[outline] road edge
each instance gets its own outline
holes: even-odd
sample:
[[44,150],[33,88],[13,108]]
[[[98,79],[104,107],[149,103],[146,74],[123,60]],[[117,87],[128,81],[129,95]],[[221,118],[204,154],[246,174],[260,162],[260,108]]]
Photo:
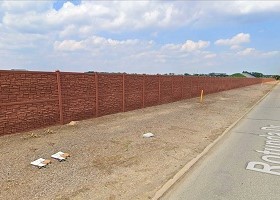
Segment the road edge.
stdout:
[[158,200],[164,196],[171,188],[174,184],[182,178],[191,168],[217,144],[230,130],[242,119],[257,106],[260,102],[264,100],[279,83],[279,81],[277,81],[275,85],[260,99],[249,109],[239,118],[234,122],[219,136],[211,143],[199,154],[189,162],[173,176],[174,177],[170,179],[158,190],[157,191],[152,199],[153,200]]

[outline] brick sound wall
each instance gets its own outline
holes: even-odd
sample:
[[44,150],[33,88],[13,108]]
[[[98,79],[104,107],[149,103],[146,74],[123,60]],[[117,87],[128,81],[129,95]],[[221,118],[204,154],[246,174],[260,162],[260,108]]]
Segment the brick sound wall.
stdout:
[[172,98],[174,101],[178,101],[178,100],[182,99],[182,95],[183,83],[183,77],[172,77],[173,85],[173,90],[172,88],[173,93]]
[[55,73],[10,72],[0,72],[0,135],[14,133],[41,127],[55,124],[59,122],[58,101],[57,78]]
[[163,75],[165,76],[160,76],[160,102],[161,104],[168,103],[172,102],[172,97],[173,99],[172,94],[172,76],[167,76]]
[[96,96],[95,77],[94,75],[78,73],[73,73],[61,72],[60,75],[61,88],[61,92],[63,115],[63,123],[67,123],[74,120],[79,120],[88,118],[96,116]]
[[125,108],[124,112],[125,111],[133,110],[142,108],[143,106],[143,97],[144,79],[144,75],[126,75],[124,81],[124,86],[125,86],[124,90],[125,102],[124,100]]
[[123,79],[123,75],[121,74],[116,74],[118,75],[112,74],[98,74],[98,116],[100,116],[117,113],[123,111],[123,84],[124,86]]
[[156,75],[145,75],[144,80],[144,106],[147,107],[157,105],[159,104],[159,79],[160,77]]
[[139,75],[131,74],[83,73],[59,72],[0,71],[0,135],[9,134],[57,124],[64,124],[74,120],[78,120],[138,109],[142,108],[176,101],[199,96],[202,89],[207,94],[260,83],[264,82],[273,81],[273,79],[224,78],[175,76],[157,75]]

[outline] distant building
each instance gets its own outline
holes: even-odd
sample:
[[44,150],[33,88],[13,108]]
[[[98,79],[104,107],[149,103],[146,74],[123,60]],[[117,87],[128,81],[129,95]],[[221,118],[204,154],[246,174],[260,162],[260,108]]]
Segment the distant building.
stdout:
[[251,73],[243,71],[242,74],[243,75],[248,78],[257,78],[251,74]]

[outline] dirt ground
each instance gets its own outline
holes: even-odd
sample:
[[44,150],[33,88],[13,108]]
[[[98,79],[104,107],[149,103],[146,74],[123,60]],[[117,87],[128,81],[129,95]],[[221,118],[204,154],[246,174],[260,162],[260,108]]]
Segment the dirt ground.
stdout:
[[[5,136],[0,137],[0,199],[14,200],[19,199],[92,199],[100,200],[139,199],[143,200],[152,198],[156,191],[179,170],[214,140],[229,126],[242,115],[258,100],[272,88],[275,83],[268,83],[261,85],[256,85],[209,95],[205,96],[204,102],[199,104],[199,99],[195,98],[158,106],[81,121],[74,126],[65,125],[61,126],[56,126],[24,133]],[[31,166],[30,162],[40,157],[50,159],[50,155],[60,150],[71,154],[70,158],[64,162],[53,161],[45,168],[41,169]],[[150,132],[155,134],[155,138],[143,138],[142,134]]]

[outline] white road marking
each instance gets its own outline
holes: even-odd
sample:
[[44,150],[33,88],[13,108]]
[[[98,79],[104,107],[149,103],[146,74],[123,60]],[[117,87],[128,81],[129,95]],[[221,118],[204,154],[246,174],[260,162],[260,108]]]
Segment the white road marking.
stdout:
[[[261,158],[262,160],[266,162],[267,163],[254,161],[248,163],[246,169],[258,172],[276,175],[280,176],[280,171],[274,171],[276,170],[280,170],[280,126],[271,125],[267,127],[262,127],[261,130],[265,130],[270,132],[266,133],[268,135],[260,135],[258,136],[265,137],[266,137],[265,147],[263,151],[256,150],[256,152],[264,154]],[[276,165],[270,165],[272,164],[278,164]]]

